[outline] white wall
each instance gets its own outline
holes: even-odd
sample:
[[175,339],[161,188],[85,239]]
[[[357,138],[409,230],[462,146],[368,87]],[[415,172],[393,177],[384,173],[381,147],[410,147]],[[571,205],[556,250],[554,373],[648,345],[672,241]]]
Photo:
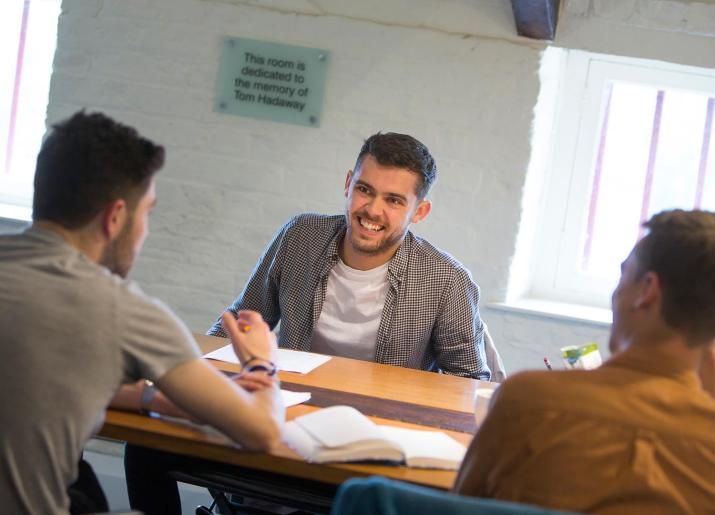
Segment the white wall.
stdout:
[[[542,43],[516,37],[510,5],[506,0],[237,1],[197,0],[64,0],[48,110],[49,123],[64,118],[81,107],[104,111],[168,147],[168,164],[158,177],[159,203],[153,216],[152,231],[133,275],[147,291],[167,301],[194,330],[203,332],[241,289],[261,251],[273,232],[292,214],[308,210],[332,213],[342,211],[344,173],[351,167],[363,139],[377,130],[407,132],[427,143],[437,160],[441,175],[433,191],[434,212],[414,230],[450,252],[470,268],[482,289],[483,305],[504,300],[520,217],[521,195],[530,154],[531,113],[539,92],[538,69]],[[212,104],[221,39],[224,34],[329,49],[333,58],[327,76],[323,119],[318,130],[213,113]],[[556,44],[711,66],[715,65],[715,8],[711,5],[653,0],[570,0],[563,10]],[[486,308],[482,310],[510,371],[536,365],[562,345],[606,340],[607,327],[547,319]]]

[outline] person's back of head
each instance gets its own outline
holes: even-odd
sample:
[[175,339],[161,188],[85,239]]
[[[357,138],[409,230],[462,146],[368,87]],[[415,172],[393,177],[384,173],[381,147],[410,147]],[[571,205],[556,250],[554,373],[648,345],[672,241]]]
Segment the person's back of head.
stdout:
[[650,231],[635,247],[635,253],[638,275],[653,271],[658,276],[662,293],[661,315],[667,325],[684,335],[688,344],[693,346],[707,344],[715,340],[715,212],[697,211],[671,210],[654,215],[644,226]]
[[80,111],[68,119],[55,125],[43,143],[37,161],[34,183],[33,221],[50,221],[70,230],[78,229],[88,224],[111,202],[118,199],[124,199],[131,210],[146,191],[154,174],[164,165],[164,148],[140,136],[135,129],[118,123],[103,114]]

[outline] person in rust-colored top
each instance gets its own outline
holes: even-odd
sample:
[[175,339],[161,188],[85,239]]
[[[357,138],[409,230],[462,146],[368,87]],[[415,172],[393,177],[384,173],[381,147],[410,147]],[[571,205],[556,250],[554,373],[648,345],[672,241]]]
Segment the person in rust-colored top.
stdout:
[[525,372],[506,381],[493,398],[490,412],[470,446],[453,489],[462,494],[536,504],[557,509],[608,514],[715,513],[715,405],[712,370],[715,334],[715,212],[679,211],[661,212],[644,225],[650,230],[622,265],[622,277],[612,297],[613,317],[610,346],[613,357],[597,370],[585,371]]
[[706,351],[703,357],[700,369],[700,375],[703,387],[714,399],[715,397],[715,345],[711,345],[709,351]]

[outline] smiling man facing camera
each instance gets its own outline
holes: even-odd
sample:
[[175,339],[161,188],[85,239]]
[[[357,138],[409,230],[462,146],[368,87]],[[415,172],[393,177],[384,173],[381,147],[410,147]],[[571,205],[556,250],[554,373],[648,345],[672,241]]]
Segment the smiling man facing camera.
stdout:
[[[456,259],[413,234],[408,227],[425,219],[431,209],[431,203],[426,197],[438,173],[435,162],[427,147],[408,134],[378,133],[367,139],[359,152],[354,168],[346,174],[344,191],[346,206],[344,215],[301,214],[293,218],[277,232],[259,260],[245,288],[228,310],[252,309],[262,314],[272,329],[280,322],[279,347],[323,353],[424,370],[441,370],[447,373],[487,380],[491,377],[484,350],[484,327],[479,314],[479,289],[468,272]],[[208,331],[211,335],[226,336],[219,321]]]

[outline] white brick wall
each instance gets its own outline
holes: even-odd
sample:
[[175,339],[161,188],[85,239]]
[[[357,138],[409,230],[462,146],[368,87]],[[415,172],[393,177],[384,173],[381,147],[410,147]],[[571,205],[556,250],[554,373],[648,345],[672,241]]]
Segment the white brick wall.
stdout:
[[566,48],[576,48],[603,53],[653,59],[712,68],[715,64],[715,2],[708,0],[693,1],[689,0],[566,0],[562,10],[555,43]]
[[[351,167],[363,139],[378,130],[407,132],[426,142],[436,157],[441,173],[433,194],[434,211],[415,231],[456,256],[471,269],[486,302],[503,300],[520,216],[521,194],[528,162],[532,110],[539,91],[538,70],[541,43],[515,37],[510,5],[506,0],[457,0],[312,1],[266,0],[257,5],[237,0],[64,0],[48,110],[50,123],[79,109],[100,110],[130,124],[168,148],[168,162],[158,181],[159,203],[153,216],[151,234],[133,275],[147,291],[167,301],[194,331],[204,331],[240,290],[261,251],[273,232],[292,214],[304,211],[341,212],[344,174]],[[329,49],[332,57],[327,77],[323,120],[318,130],[212,113],[213,94],[221,40],[224,34]],[[618,2],[571,0],[563,11],[558,43],[648,57],[661,52],[664,58],[698,65],[713,58],[713,6],[668,2],[698,18],[684,28],[672,14],[648,15],[645,2],[627,2],[631,17]],[[485,309],[485,315],[510,370],[539,365],[542,357],[560,345],[595,340],[605,344],[607,330],[589,325],[553,321]],[[630,18],[637,19],[639,41],[626,40]],[[615,34],[614,41],[602,42],[608,32]],[[644,18],[657,20],[644,29]]]

